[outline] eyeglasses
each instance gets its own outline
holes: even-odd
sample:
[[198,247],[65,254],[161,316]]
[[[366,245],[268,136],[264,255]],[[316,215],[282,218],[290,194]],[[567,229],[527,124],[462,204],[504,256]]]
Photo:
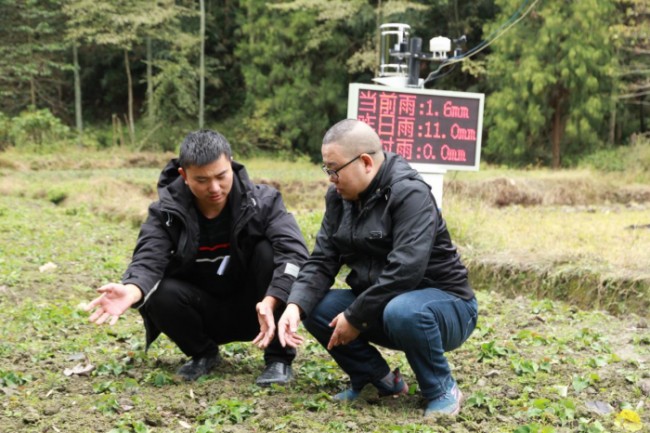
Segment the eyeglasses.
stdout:
[[347,166],[359,159],[362,155],[366,154],[368,155],[372,155],[376,153],[375,151],[371,151],[373,152],[368,152],[360,154],[337,169],[336,170],[330,169],[329,170],[325,164],[324,163],[321,167],[324,173],[334,180],[338,180],[339,176],[339,172]]

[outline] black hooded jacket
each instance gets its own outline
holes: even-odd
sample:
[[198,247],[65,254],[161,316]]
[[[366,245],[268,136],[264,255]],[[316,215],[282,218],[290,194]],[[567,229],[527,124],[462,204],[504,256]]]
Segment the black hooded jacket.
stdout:
[[[162,278],[182,275],[193,263],[199,242],[199,228],[197,212],[194,202],[194,196],[178,172],[179,165],[177,159],[172,159],[163,170],[158,181],[159,200],[150,205],[147,218],[141,227],[131,262],[122,278],[123,284],[135,284],[143,293],[143,299],[134,307],[139,308],[144,320],[147,333],[147,347],[156,339],[160,332],[148,318],[144,308],[140,308],[153,296]],[[285,302],[300,268],[308,256],[307,248],[297,223],[292,215],[287,212],[279,192],[270,186],[254,184],[249,178],[243,165],[233,162],[233,185],[228,198],[232,214],[231,255],[228,273],[234,277],[235,284],[254,269],[246,269],[256,244],[263,239],[270,241],[274,254],[274,273],[266,294]]]
[[467,270],[461,261],[428,185],[398,154],[386,153],[386,159],[372,182],[357,202],[345,201],[332,186],[326,194],[326,210],[311,257],[303,266],[298,279],[294,284],[288,302],[297,304],[307,316],[327,292],[343,264],[350,268],[346,281],[356,296],[355,300],[345,312],[346,319],[356,328],[363,331],[379,324],[386,304],[393,298],[408,291],[430,287],[445,290],[464,299],[475,297],[468,281]]

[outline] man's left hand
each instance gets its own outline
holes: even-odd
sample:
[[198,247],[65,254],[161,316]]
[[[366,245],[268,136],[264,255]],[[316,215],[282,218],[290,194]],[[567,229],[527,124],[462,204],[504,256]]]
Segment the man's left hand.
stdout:
[[345,317],[344,313],[340,313],[332,320],[329,326],[335,328],[327,346],[328,351],[337,346],[347,344],[359,337],[360,331],[349,323]]
[[253,341],[254,344],[261,349],[266,349],[271,342],[275,334],[274,310],[277,303],[277,299],[267,295],[262,301],[256,304],[256,308],[258,319],[260,326],[260,332]]

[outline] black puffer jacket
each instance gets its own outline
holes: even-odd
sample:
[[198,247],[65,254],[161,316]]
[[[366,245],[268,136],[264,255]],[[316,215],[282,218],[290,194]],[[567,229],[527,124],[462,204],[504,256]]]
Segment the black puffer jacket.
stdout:
[[358,298],[344,313],[351,325],[362,331],[380,323],[384,307],[391,299],[404,292],[427,287],[440,288],[465,299],[472,299],[475,295],[468,282],[467,271],[451,241],[445,222],[438,210],[430,188],[416,171],[412,169],[404,159],[392,153],[386,153],[386,158],[375,178],[357,202],[344,201],[332,186],[326,194],[326,210],[313,253],[302,269],[298,279],[294,284],[288,302],[296,303],[307,316],[327,292],[343,264],[351,269],[346,281]]
[[[142,313],[147,331],[147,347],[161,332],[154,327],[141,306],[154,294],[162,277],[172,277],[183,274],[192,263],[198,249],[199,235],[198,219],[191,192],[178,172],[178,161],[174,159],[163,169],[158,182],[159,200],[150,205],[147,219],[141,228],[131,262],[121,279],[124,284],[136,284],[143,293],[143,300],[135,306]],[[243,165],[233,162],[233,186],[228,198],[232,215],[231,256],[228,273],[237,281],[237,275],[243,276],[255,270],[246,269],[246,264],[250,262],[254,247],[262,238],[271,241],[274,253],[274,273],[266,294],[285,302],[298,271],[308,256],[307,248],[299,228],[293,216],[287,212],[279,192],[268,185],[258,185],[251,182]]]

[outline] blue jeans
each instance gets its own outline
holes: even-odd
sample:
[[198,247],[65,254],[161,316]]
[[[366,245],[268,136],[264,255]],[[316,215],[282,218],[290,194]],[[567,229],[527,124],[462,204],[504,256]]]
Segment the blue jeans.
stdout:
[[[433,288],[425,288],[404,293],[392,299],[386,306],[383,313],[383,323],[360,335],[357,339],[345,345],[335,347],[329,352],[337,363],[350,377],[352,389],[361,390],[366,384],[378,381],[390,372],[390,368],[380,353],[371,343],[389,348],[403,351],[417,379],[422,395],[429,400],[437,398],[443,394],[452,378],[450,369],[444,353],[458,348],[472,334],[477,322],[478,308],[476,299],[464,300],[447,292]],[[344,311],[357,298],[350,290],[334,290],[329,291],[304,322],[305,327],[325,348],[333,331],[328,325],[335,316]]]

